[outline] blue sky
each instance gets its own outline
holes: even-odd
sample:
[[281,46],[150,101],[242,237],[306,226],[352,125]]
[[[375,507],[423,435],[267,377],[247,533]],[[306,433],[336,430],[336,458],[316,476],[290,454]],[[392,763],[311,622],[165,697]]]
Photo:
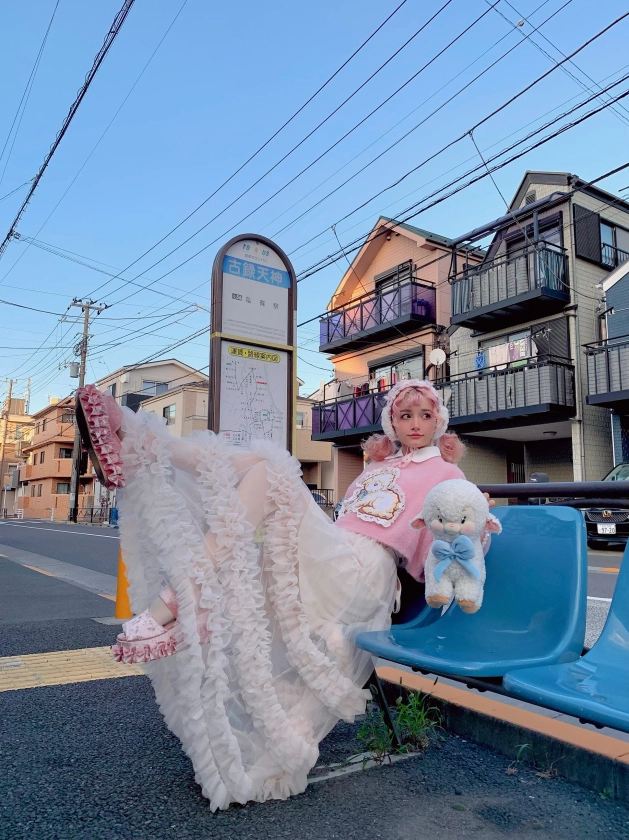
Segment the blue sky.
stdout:
[[[446,144],[553,65],[552,61],[527,40],[442,110],[348,184],[290,226],[290,222],[386,148],[532,30],[530,25],[514,26],[523,16],[535,27],[560,10],[533,38],[558,60],[626,11],[620,0],[560,0],[500,0],[494,11],[485,0],[455,0],[399,55],[282,164],[230,208],[224,209],[344,100],[446,1],[410,0],[323,92],[249,165],[174,234],[123,275],[143,285],[164,277],[146,292],[24,241],[12,241],[0,262],[0,299],[63,314],[72,297],[92,296],[112,305],[94,324],[88,380],[144,358],[208,325],[209,297],[209,278],[214,254],[226,239],[238,232],[258,232],[277,239],[300,272],[338,247],[330,226]],[[129,265],[183,219],[276,130],[399,4],[392,2],[255,3],[250,0],[219,4],[188,0],[142,77],[136,80],[181,7],[181,0],[137,0],[19,225],[18,232],[113,274]],[[120,0],[87,4],[60,0],[36,79],[16,137],[12,134],[0,163],[0,198],[35,175],[120,5]],[[74,386],[62,364],[70,359],[79,328],[54,316],[0,304],[0,377],[18,377],[14,393],[22,393],[26,376],[32,376],[32,411],[44,406],[48,394],[63,396]],[[495,177],[500,190],[510,199],[525,169],[570,171],[588,180],[629,160],[629,98],[609,109],[502,169]],[[0,38],[0,67],[6,84],[0,114],[0,150],[4,144],[56,0],[35,0],[6,8]],[[558,70],[473,135],[484,154],[490,155],[587,96],[575,79]],[[468,137],[337,226],[342,244],[366,234],[380,213],[391,216],[479,163]],[[413,219],[416,225],[451,237],[504,213],[504,202],[488,178]],[[591,87],[583,72],[601,84],[627,73],[628,18],[579,54],[569,71]],[[348,131],[486,10],[487,14],[454,45],[346,139],[246,221],[240,221]],[[343,260],[299,284],[299,321],[322,312],[347,265]],[[316,323],[301,329],[299,374],[310,391],[332,370],[317,350]],[[207,334],[165,354],[200,368],[208,364]],[[4,237],[25,193],[26,186],[0,202],[0,232]],[[629,184],[629,170],[601,184],[612,193]],[[207,227],[169,257],[165,255],[210,221]],[[103,137],[103,133],[137,80],[134,90]],[[206,250],[179,268],[179,264],[205,246]]]

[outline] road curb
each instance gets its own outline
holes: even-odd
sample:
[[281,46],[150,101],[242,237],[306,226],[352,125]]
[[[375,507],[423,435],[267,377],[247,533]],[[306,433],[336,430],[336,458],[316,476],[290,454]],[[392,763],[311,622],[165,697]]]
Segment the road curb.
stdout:
[[431,694],[431,704],[440,710],[444,730],[481,745],[492,748],[512,760],[515,770],[518,762],[532,766],[541,773],[547,773],[578,784],[607,798],[629,804],[629,743],[624,741],[498,701],[480,694],[434,681],[434,677],[424,677],[388,666],[376,669],[392,706],[399,695],[401,685],[405,691],[418,691]]

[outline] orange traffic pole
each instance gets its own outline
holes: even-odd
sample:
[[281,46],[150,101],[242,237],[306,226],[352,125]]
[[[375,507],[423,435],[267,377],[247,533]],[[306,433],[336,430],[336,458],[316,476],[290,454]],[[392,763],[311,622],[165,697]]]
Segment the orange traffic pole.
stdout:
[[128,594],[129,586],[126,572],[126,568],[122,558],[122,549],[119,549],[117,587],[116,600],[115,617],[119,619],[130,619],[133,615]]

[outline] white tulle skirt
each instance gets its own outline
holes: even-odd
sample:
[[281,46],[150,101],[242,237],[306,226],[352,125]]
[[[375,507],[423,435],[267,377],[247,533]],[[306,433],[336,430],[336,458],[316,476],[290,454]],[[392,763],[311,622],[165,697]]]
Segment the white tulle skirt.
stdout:
[[[278,446],[260,442],[249,451],[237,450],[210,432],[196,433],[182,440],[171,437],[157,417],[125,412],[123,461],[126,484],[120,503],[121,542],[128,573],[132,607],[136,614],[154,602],[166,581],[176,590],[179,609],[176,631],[178,653],[146,665],[162,715],[192,761],[196,779],[214,810],[250,800],[282,799],[306,789],[308,773],[318,759],[318,744],[340,719],[350,722],[364,710],[368,692],[362,689],[373,667],[371,657],[353,645],[356,632],[389,628],[396,583],[395,561],[378,542],[337,528],[316,503],[300,478],[299,463]],[[246,516],[261,503],[250,495],[252,482],[244,480],[253,467],[262,478],[255,486],[262,496],[263,520],[254,528]],[[209,642],[201,645],[199,630],[205,626],[210,632]]]

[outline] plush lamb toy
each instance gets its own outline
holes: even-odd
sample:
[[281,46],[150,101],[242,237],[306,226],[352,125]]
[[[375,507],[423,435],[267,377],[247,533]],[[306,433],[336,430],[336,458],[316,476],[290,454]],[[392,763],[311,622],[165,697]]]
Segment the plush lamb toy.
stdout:
[[426,495],[422,512],[412,520],[411,527],[418,529],[427,527],[435,538],[425,563],[425,598],[430,607],[441,608],[455,598],[460,608],[466,613],[476,613],[481,606],[483,598],[483,587],[486,575],[481,535],[486,532],[499,534],[502,529],[499,520],[490,513],[487,500],[475,485],[463,479],[454,479],[441,482]]

